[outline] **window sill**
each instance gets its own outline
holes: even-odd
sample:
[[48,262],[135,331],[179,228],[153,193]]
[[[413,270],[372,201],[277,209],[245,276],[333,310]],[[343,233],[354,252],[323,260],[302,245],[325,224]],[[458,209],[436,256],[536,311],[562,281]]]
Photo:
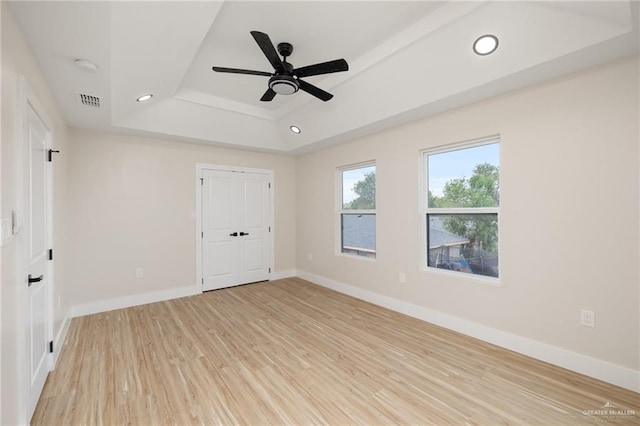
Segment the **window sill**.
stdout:
[[457,279],[461,279],[467,281],[471,281],[496,287],[500,287],[502,286],[500,278],[486,276],[468,273],[453,271],[446,270],[432,267],[428,267],[422,266],[420,271],[428,274],[432,274],[441,275]]
[[343,257],[351,259],[357,259],[366,261],[370,262],[374,262],[376,261],[376,257],[361,256],[360,255],[345,253],[339,251],[334,254],[339,257]]

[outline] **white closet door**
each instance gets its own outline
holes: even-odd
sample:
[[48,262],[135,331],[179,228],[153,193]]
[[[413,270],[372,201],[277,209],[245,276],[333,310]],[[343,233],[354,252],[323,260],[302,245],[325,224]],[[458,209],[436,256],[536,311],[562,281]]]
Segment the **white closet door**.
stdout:
[[265,175],[224,171],[204,170],[202,176],[202,227],[203,291],[211,290],[269,279],[270,239],[269,227],[270,217],[269,177]]
[[47,133],[46,128],[39,117],[29,106],[27,114],[28,124],[27,130],[28,164],[28,220],[26,225],[29,243],[29,267],[27,283],[28,304],[25,308],[27,313],[27,334],[29,385],[29,418],[31,417],[40,396],[50,369],[48,354],[48,335],[49,319],[48,306],[49,298],[46,271],[48,241],[46,221],[47,194],[46,151],[46,141]]

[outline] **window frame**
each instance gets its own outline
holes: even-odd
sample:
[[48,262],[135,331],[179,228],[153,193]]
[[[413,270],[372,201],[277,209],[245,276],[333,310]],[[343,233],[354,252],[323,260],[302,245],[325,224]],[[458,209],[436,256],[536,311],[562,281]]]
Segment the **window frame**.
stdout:
[[[499,144],[498,167],[502,167],[502,138],[498,134],[481,138],[420,150],[420,202],[419,221],[421,229],[420,271],[426,273],[441,274],[447,276],[475,281],[495,286],[500,286],[502,274],[497,277],[441,269],[428,265],[429,250],[428,245],[428,219],[429,215],[463,214],[468,215],[495,214],[498,225],[498,265],[501,265],[501,255],[502,251],[500,234],[501,224],[500,206],[496,207],[467,207],[445,208],[432,208],[428,206],[429,175],[428,156],[494,144]],[[498,183],[502,182],[502,174],[500,174]]]
[[[377,258],[377,237],[378,233],[377,208],[377,180],[378,178],[376,160],[369,160],[367,161],[341,166],[336,169],[335,176],[336,189],[335,216],[335,254],[338,256],[344,256],[350,258],[362,259],[366,261],[375,262]],[[343,172],[353,170],[369,167],[375,167],[376,179],[376,192],[375,196],[376,202],[376,209],[357,209],[347,210],[343,209]],[[345,252],[343,250],[342,221],[342,217],[346,214],[371,214],[375,216],[376,248],[372,256],[368,256]]]

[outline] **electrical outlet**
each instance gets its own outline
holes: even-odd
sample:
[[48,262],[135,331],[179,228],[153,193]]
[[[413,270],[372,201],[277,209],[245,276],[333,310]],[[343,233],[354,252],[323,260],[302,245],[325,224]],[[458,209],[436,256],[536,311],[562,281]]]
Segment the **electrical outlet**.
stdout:
[[582,309],[580,312],[580,324],[587,327],[595,327],[595,312],[593,311]]
[[401,272],[399,274],[399,282],[402,283],[406,283],[406,277],[405,273]]
[[143,268],[136,268],[135,272],[135,276],[136,278],[140,278],[143,277],[144,273]]

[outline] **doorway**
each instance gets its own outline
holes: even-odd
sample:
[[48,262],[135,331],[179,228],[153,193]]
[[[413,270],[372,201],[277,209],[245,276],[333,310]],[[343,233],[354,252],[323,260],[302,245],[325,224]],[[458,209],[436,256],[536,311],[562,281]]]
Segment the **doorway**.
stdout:
[[198,249],[200,263],[198,268],[202,290],[206,291],[255,282],[269,280],[272,268],[273,241],[272,232],[273,190],[272,186],[273,170],[250,169],[200,165],[198,170],[199,198],[197,239],[200,243]]

